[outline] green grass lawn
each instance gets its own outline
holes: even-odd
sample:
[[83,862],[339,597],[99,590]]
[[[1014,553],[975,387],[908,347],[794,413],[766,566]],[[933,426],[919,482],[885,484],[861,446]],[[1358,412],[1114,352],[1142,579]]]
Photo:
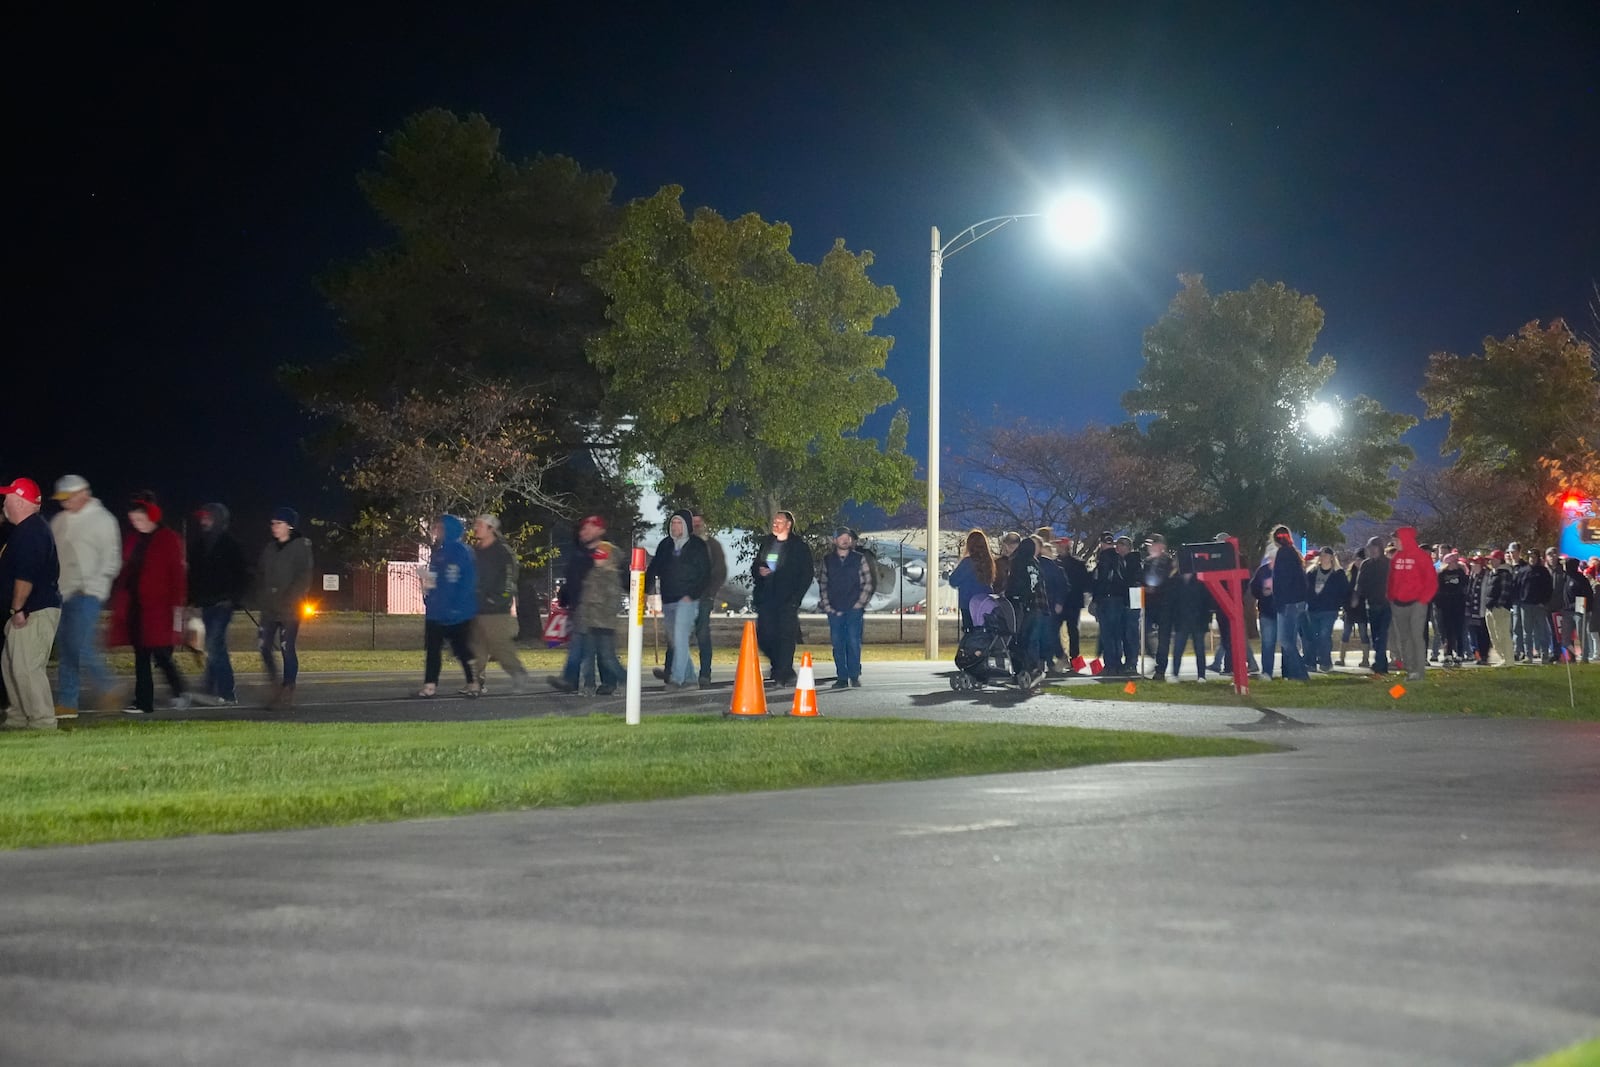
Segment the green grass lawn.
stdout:
[[164,722],[108,725],[94,729],[0,734],[0,848],[8,848],[319,826],[482,812],[736,792],[1063,768],[1097,763],[1256,753],[1273,749],[1251,741],[1019,725],[885,720],[728,720],[705,716],[652,717],[631,728],[616,716],[573,719],[376,725]]
[[1600,1037],[1592,1040],[1584,1041],[1536,1060],[1524,1063],[1519,1067],[1600,1067]]
[[[1198,705],[1379,710],[1594,721],[1600,721],[1600,665],[1572,665],[1570,701],[1567,670],[1562,665],[1481,669],[1429,670],[1423,682],[1407,682],[1402,675],[1315,675],[1307,682],[1252,679],[1247,697],[1234,694],[1230,679],[1175,683],[1135,679],[1136,694],[1126,694],[1122,683],[1053,687],[1052,692],[1077,699]],[[1397,683],[1406,691],[1397,697],[1389,692]]]

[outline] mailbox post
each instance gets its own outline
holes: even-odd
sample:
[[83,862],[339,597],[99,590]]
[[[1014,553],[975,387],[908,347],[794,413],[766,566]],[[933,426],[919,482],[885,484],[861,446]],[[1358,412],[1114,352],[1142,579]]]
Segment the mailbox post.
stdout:
[[1243,587],[1252,575],[1249,570],[1241,567],[1237,537],[1228,537],[1221,541],[1181,545],[1179,555],[1179,570],[1192,573],[1206,585],[1219,609],[1229,621],[1229,642],[1235,690],[1238,695],[1247,695],[1249,683],[1248,658],[1245,654],[1245,633],[1243,611]]

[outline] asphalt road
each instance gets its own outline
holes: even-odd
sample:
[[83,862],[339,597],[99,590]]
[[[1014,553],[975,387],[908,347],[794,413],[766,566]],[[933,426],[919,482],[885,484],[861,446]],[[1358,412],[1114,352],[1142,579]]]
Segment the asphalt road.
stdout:
[[[865,689],[821,695],[823,714],[982,718],[1260,737],[1293,747],[1283,754],[507,814],[387,825],[0,854],[0,1063],[543,1064],[1510,1064],[1600,1032],[1600,725],[1296,711],[1285,717],[1230,709],[1087,703],[1056,697],[953,693],[923,665],[867,665]],[[416,679],[307,680],[295,719],[378,720],[621,711],[569,696],[406,699]],[[646,696],[646,711],[722,710],[727,688]]]

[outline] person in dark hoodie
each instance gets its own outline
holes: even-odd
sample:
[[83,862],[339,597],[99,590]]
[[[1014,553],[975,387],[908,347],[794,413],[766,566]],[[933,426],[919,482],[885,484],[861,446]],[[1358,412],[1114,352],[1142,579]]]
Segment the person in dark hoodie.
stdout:
[[475,668],[476,683],[479,695],[485,693],[485,675],[488,663],[492,659],[498,662],[511,679],[513,693],[527,692],[528,677],[514,644],[516,627],[511,615],[512,600],[517,591],[518,561],[501,533],[501,522],[498,516],[485,513],[474,519],[475,546],[473,550],[477,585],[477,611],[470,629]]
[[1554,593],[1554,578],[1540,553],[1534,552],[1528,555],[1528,568],[1520,589],[1520,601],[1527,637],[1527,662],[1552,662],[1549,650],[1553,639],[1547,606]]
[[1594,592],[1592,584],[1584,574],[1576,557],[1568,556],[1563,560],[1562,603],[1558,616],[1560,630],[1556,643],[1568,660],[1579,659],[1584,663],[1589,662],[1588,651],[1580,623],[1579,604],[1583,605],[1587,614],[1592,614]]
[[[1171,677],[1177,679],[1186,642],[1192,645],[1198,678],[1203,681],[1206,675],[1205,640],[1216,605],[1209,588],[1192,573],[1184,572],[1172,579],[1167,588],[1167,608],[1174,640],[1171,663]],[[1158,673],[1155,678],[1163,677]]]
[[[296,644],[303,600],[309,592],[313,568],[313,555],[310,543],[298,530],[299,514],[291,507],[280,507],[271,515],[270,526],[272,539],[262,552],[257,569],[257,597],[260,613],[258,635],[261,654],[271,688],[267,707],[287,707],[293,704],[298,670]],[[274,655],[274,645],[281,647],[282,659],[281,677]]]
[[1459,553],[1452,551],[1443,556],[1442,567],[1437,571],[1438,589],[1434,602],[1434,614],[1441,638],[1444,666],[1459,666],[1467,657],[1465,649],[1468,592],[1471,575],[1466,571]]
[[793,515],[787,511],[778,511],[773,516],[771,530],[758,547],[752,567],[753,591],[752,600],[756,611],[758,642],[770,665],[770,684],[791,685],[797,680],[793,664],[795,646],[799,631],[798,609],[814,577],[814,562],[808,547],[793,531]]
[[199,609],[205,633],[205,663],[201,692],[194,695],[199,702],[226,706],[237,705],[235,679],[227,644],[228,629],[236,609],[247,594],[249,576],[243,552],[229,530],[230,512],[222,503],[207,503],[196,512],[199,534],[190,555],[188,592],[191,605]]
[[1283,524],[1274,527],[1272,535],[1276,547],[1272,565],[1273,597],[1277,614],[1277,640],[1282,653],[1280,672],[1284,679],[1306,680],[1308,675],[1299,647],[1300,618],[1306,609],[1309,589],[1303,558],[1294,545],[1291,531]]
[[1030,690],[1036,686],[1044,673],[1042,666],[1046,627],[1050,618],[1048,590],[1037,556],[1038,539],[1031,536],[1022,538],[1012,555],[1004,595],[1016,607],[1018,622],[1014,646],[1016,654],[1016,678],[1019,688]]
[[425,615],[425,680],[417,695],[426,698],[435,696],[442,666],[442,647],[447,640],[464,673],[465,684],[459,693],[466,696],[476,696],[480,691],[475,678],[469,639],[472,620],[476,617],[478,596],[475,560],[471,550],[464,542],[465,523],[460,518],[447,514],[434,521],[430,532],[433,546],[423,578]]
[[709,583],[710,561],[706,542],[692,534],[692,514],[687,509],[673,512],[668,524],[668,535],[660,541],[645,576],[647,589],[659,590],[664,618],[670,637],[670,651],[664,689],[673,690],[688,686],[696,677],[692,638],[699,609],[699,600]]
[[1387,596],[1389,562],[1382,537],[1374,536],[1367,542],[1364,559],[1357,575],[1354,596],[1358,599],[1367,618],[1372,648],[1372,670],[1380,676],[1389,672],[1388,641],[1392,615]]
[[1427,653],[1425,630],[1430,605],[1437,593],[1439,582],[1430,554],[1418,545],[1415,527],[1403,526],[1395,531],[1399,548],[1389,562],[1387,578],[1387,596],[1392,609],[1398,657],[1406,669],[1408,680],[1419,681],[1425,677]]

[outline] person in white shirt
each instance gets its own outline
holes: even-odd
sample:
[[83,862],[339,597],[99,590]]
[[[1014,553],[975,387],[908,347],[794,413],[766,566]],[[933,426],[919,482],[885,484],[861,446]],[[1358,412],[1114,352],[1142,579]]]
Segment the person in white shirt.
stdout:
[[57,641],[59,661],[56,718],[74,718],[78,715],[84,679],[96,691],[98,708],[113,712],[120,706],[115,681],[105,662],[99,634],[100,614],[123,563],[119,522],[91,493],[89,483],[82,476],[69,474],[57,480],[53,497],[61,503],[61,511],[49,522],[60,564],[60,590],[63,600]]

